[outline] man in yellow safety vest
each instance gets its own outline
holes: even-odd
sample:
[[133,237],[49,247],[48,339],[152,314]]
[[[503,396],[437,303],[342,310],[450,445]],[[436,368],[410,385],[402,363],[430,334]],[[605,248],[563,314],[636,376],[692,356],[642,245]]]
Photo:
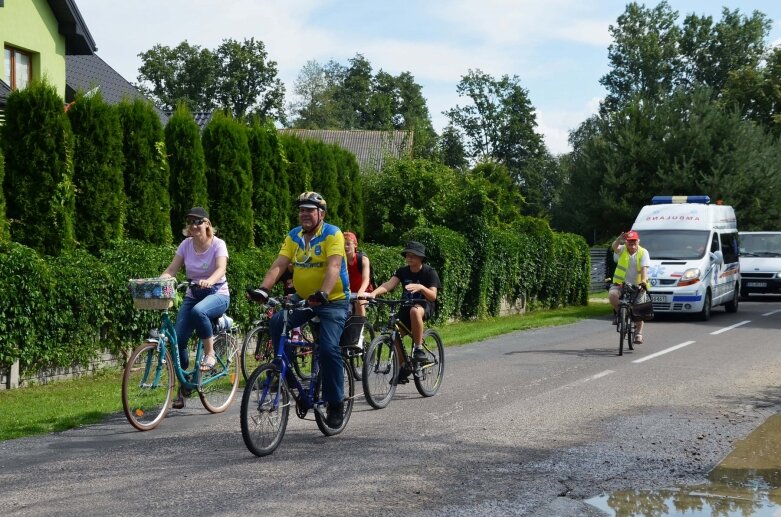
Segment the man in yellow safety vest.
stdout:
[[[616,266],[608,298],[614,309],[614,323],[617,323],[617,313],[621,291],[621,285],[628,282],[638,285],[643,285],[647,290],[647,276],[650,263],[650,258],[647,250],[639,245],[640,239],[639,235],[634,229],[621,234],[612,244]],[[638,320],[635,340],[635,344],[641,344],[643,340],[642,330],[644,322]]]

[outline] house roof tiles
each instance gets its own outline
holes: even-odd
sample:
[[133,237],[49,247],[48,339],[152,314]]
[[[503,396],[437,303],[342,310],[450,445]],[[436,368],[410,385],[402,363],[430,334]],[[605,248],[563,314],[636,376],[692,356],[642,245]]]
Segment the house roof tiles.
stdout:
[[381,170],[387,157],[398,158],[411,156],[414,132],[410,131],[382,131],[360,130],[319,130],[297,129],[280,129],[279,134],[291,134],[303,139],[312,139],[321,141],[328,144],[336,144],[355,155],[361,169],[368,169]]
[[[98,56],[94,54],[89,55],[66,55],[66,102],[73,102],[78,91],[89,92],[97,87],[105,101],[111,104],[117,104],[123,100],[148,99],[135,87]],[[163,124],[168,120],[166,116],[160,109],[155,108]]]

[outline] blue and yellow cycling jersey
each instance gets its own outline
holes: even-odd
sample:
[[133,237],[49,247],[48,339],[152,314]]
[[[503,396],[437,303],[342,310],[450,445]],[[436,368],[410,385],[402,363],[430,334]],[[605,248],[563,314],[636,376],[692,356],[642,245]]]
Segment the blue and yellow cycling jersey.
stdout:
[[324,222],[320,228],[307,245],[304,240],[303,229],[299,226],[289,232],[280,250],[279,255],[286,257],[290,260],[293,266],[293,284],[297,294],[303,298],[308,297],[321,289],[325,276],[328,256],[338,255],[342,257],[341,268],[338,280],[329,295],[329,301],[340,300],[349,298],[349,280],[345,257],[344,238],[340,228]]

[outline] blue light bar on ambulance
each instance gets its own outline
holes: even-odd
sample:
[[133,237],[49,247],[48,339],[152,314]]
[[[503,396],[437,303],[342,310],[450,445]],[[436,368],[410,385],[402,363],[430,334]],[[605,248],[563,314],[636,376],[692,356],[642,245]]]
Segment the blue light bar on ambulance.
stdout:
[[693,196],[655,196],[651,199],[652,204],[671,204],[686,203],[707,204],[711,201],[708,195],[695,195]]

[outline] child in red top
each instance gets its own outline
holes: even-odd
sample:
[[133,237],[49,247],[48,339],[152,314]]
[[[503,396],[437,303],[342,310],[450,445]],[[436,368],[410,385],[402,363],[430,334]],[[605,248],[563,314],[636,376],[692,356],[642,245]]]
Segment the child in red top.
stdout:
[[[365,254],[357,249],[358,243],[357,236],[352,232],[344,232],[346,259],[351,292],[361,295],[374,289],[370,282],[370,260]],[[354,314],[360,316],[365,316],[365,302],[354,303]]]

